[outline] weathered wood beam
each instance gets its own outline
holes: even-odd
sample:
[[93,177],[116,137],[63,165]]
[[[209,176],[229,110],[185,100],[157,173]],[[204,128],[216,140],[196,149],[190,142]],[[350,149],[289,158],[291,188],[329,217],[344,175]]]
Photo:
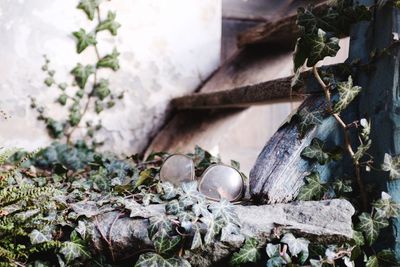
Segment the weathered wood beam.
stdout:
[[[297,127],[298,121],[289,119],[271,138],[261,152],[258,157],[255,164],[250,173],[250,193],[255,201],[262,203],[279,203],[293,201],[297,196],[300,189],[304,184],[304,177],[314,170],[319,172],[322,180],[327,180],[342,170],[342,166],[336,162],[332,162],[327,165],[322,165],[305,160],[301,156],[302,150],[310,144],[312,139],[316,137],[322,140],[328,140],[332,144],[340,144],[342,139],[341,131],[334,131],[339,128],[333,117],[328,117],[323,120],[322,124],[307,133],[303,138],[299,138],[299,132]],[[309,111],[324,110],[325,100],[323,96],[309,96],[302,104],[298,110],[305,109]]]
[[[293,14],[273,22],[269,21],[261,24],[242,33],[238,35],[238,47],[243,47],[249,45],[263,43],[285,45],[285,46],[294,47],[299,33],[299,29],[296,23],[297,18],[297,14]],[[315,12],[323,12],[327,10],[330,6],[325,2],[320,4],[315,7]]]
[[[385,152],[393,156],[400,155],[400,100],[399,96],[400,64],[400,50],[399,43],[394,40],[394,36],[400,34],[400,14],[398,9],[388,5],[383,5],[374,12],[374,16],[372,22],[365,22],[358,25],[354,28],[352,33],[350,51],[354,59],[359,59],[362,63],[366,63],[370,61],[370,54],[374,51],[385,51],[384,55],[375,61],[373,66],[367,71],[360,70],[357,76],[357,83],[363,87],[359,103],[359,112],[361,116],[371,120],[371,136],[372,144],[371,148],[368,152],[373,156],[375,168],[368,172],[362,172],[362,177],[364,182],[373,182],[380,190],[388,192],[392,197],[395,202],[400,203],[400,179],[391,179],[387,173],[378,169],[383,164]],[[386,246],[395,249],[397,259],[400,259],[400,216],[392,220],[392,232],[383,236],[380,241],[380,246]],[[359,4],[372,5],[377,1],[369,0],[361,0]]]
[[[312,240],[326,243],[350,239],[353,235],[351,218],[354,213],[354,209],[348,201],[339,199],[314,202],[313,201],[271,205],[249,206],[235,205],[234,207],[242,226],[240,235],[231,235],[223,242],[217,242],[206,247],[204,254],[206,262],[196,263],[195,259],[191,259],[193,266],[208,266],[223,259],[241,246],[246,236],[254,236],[265,242],[273,233],[278,226],[281,231],[295,232],[297,236],[305,236]],[[92,247],[99,252],[108,255],[113,255],[116,262],[132,257],[138,256],[138,252],[152,250],[152,243],[149,238],[147,232],[150,217],[165,214],[165,205],[152,205],[140,208],[140,217],[130,218],[122,212],[114,211],[97,215],[91,218],[88,229],[93,229]]]
[[[302,100],[306,95],[319,94],[323,91],[318,87],[313,87],[305,86],[302,84],[294,88],[291,87],[293,76],[287,77],[246,86],[239,87],[234,89],[203,93],[197,93],[173,99],[171,101],[172,106],[177,110],[200,109],[248,107],[248,106],[271,103],[282,102],[286,102],[292,100]],[[314,79],[310,71],[306,71],[301,74],[301,79]],[[341,64],[326,66],[335,71]]]

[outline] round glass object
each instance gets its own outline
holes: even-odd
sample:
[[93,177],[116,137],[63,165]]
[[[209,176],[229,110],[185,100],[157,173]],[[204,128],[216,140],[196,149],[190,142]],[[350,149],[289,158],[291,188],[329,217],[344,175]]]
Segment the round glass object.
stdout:
[[189,157],[185,155],[176,154],[178,155],[173,155],[167,158],[163,164],[160,170],[160,179],[163,181],[168,181],[176,186],[180,186],[184,182],[189,182],[194,180],[194,164],[193,160]]
[[221,165],[213,165],[206,169],[202,176],[199,186],[199,191],[209,198],[215,200],[219,200],[223,198],[229,201],[235,201],[240,199],[242,195],[244,185],[242,177],[240,173],[235,169],[229,166]]

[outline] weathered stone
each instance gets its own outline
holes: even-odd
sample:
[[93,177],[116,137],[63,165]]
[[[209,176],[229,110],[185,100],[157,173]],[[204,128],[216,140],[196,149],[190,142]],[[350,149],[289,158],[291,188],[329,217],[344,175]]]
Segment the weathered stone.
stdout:
[[[206,266],[219,261],[226,257],[241,246],[247,236],[255,236],[264,243],[278,227],[282,231],[291,231],[300,236],[305,236],[311,239],[326,243],[339,240],[346,240],[352,238],[352,222],[351,218],[354,213],[354,207],[346,200],[335,199],[333,200],[298,202],[283,204],[253,206],[235,205],[235,210],[238,215],[241,225],[241,234],[228,236],[224,242],[217,242],[207,247],[203,254],[190,257],[193,266]],[[94,249],[106,254],[116,261],[123,260],[137,255],[138,251],[145,251],[153,247],[147,233],[147,229],[149,224],[148,219],[140,218],[130,218],[119,212],[113,211],[92,218],[91,225],[94,234],[92,241]],[[164,205],[148,205],[149,214],[164,214]]]

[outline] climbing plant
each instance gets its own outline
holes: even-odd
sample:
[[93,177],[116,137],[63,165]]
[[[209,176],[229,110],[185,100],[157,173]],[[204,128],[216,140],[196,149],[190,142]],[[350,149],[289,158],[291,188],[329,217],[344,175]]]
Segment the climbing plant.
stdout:
[[60,91],[56,101],[66,112],[66,117],[59,119],[51,115],[51,111],[45,109],[43,105],[39,105],[35,98],[31,98],[31,107],[35,109],[38,113],[38,119],[45,122],[48,133],[52,138],[59,139],[64,138],[67,143],[71,143],[74,138],[77,129],[84,129],[85,133],[86,139],[92,141],[94,146],[101,144],[94,139],[95,132],[101,129],[101,121],[98,117],[94,119],[86,119],[87,114],[92,108],[95,113],[99,114],[105,109],[112,108],[115,104],[115,100],[123,98],[123,93],[111,88],[108,78],[109,75],[100,75],[99,69],[108,69],[116,72],[120,67],[118,58],[119,54],[116,48],[103,54],[99,49],[98,44],[98,38],[99,34],[110,34],[115,38],[121,25],[116,20],[116,12],[108,11],[107,15],[101,14],[101,1],[95,0],[81,0],[78,5],[77,8],[86,14],[87,20],[92,21],[97,20],[96,26],[90,30],[82,28],[72,33],[76,43],[76,52],[79,54],[88,53],[88,50],[92,49],[96,57],[96,62],[90,63],[77,63],[75,67],[69,72],[72,77],[72,82],[58,82],[55,70],[51,68],[49,57],[44,56],[45,62],[42,69],[46,75],[43,83],[50,88],[56,88]]

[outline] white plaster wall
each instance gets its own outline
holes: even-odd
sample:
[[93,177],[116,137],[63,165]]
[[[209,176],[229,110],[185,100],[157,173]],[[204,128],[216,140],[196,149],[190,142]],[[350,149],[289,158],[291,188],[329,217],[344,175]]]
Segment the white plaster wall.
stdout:
[[[124,99],[110,110],[101,113],[104,129],[100,135],[106,141],[105,149],[128,154],[142,151],[165,120],[167,105],[170,99],[193,91],[219,64],[221,19],[220,0],[113,0],[102,4],[102,16],[105,17],[108,9],[117,11],[117,21],[123,24],[116,39],[106,32],[101,33],[99,44],[100,53],[104,55],[115,46],[121,51],[120,62],[121,68],[116,74],[103,69],[100,74],[110,78],[112,87],[119,91],[126,91]],[[80,10],[75,9],[79,0],[0,0],[0,108],[9,114],[11,118],[0,123],[0,146],[22,147],[30,149],[46,145],[50,140],[44,130],[44,125],[35,119],[36,113],[29,108],[29,95],[35,96],[39,103],[45,103],[52,116],[57,117],[63,115],[54,100],[58,92],[56,88],[48,88],[43,84],[44,74],[40,69],[43,63],[42,55],[46,53],[51,60],[52,68],[56,70],[56,80],[67,81],[72,78],[67,74],[78,62],[87,63],[94,61],[94,52],[89,49],[79,56],[75,52],[75,41],[70,32],[83,28],[90,30],[92,26]]]

